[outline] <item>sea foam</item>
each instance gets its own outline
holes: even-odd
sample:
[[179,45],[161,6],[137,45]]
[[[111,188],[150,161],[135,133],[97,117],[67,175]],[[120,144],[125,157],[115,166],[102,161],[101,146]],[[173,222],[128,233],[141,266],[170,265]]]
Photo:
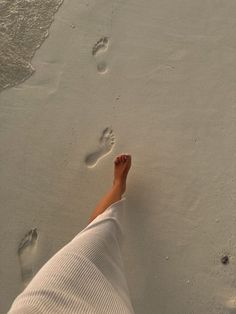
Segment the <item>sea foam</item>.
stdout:
[[31,64],[32,58],[37,50],[48,36],[49,28],[54,19],[54,15],[64,0],[0,0],[0,91],[6,88],[14,86],[22,82],[31,76],[35,70]]

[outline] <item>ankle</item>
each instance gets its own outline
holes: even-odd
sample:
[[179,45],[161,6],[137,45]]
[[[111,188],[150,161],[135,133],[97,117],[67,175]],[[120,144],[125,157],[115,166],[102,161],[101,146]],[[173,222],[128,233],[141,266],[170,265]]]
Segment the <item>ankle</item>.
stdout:
[[112,189],[113,187],[113,189],[117,189],[121,195],[121,196],[125,193],[126,187],[126,180],[114,180],[113,185]]
[[113,182],[113,187],[115,187],[122,188],[123,184],[124,184],[122,180],[120,179],[114,179]]

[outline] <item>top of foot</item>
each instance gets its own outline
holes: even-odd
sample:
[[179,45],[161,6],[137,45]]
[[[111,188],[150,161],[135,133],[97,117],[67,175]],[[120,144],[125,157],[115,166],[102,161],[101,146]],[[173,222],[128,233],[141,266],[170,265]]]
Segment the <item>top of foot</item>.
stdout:
[[122,185],[122,195],[125,191],[126,187],[126,181],[127,175],[130,169],[131,165],[131,155],[123,154],[117,156],[114,161],[114,184],[117,183]]

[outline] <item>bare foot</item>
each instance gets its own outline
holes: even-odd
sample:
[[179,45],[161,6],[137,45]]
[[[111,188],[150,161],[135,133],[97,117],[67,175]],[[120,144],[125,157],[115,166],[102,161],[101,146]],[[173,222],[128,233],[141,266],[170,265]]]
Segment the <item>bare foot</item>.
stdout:
[[127,175],[131,166],[131,155],[127,155],[123,154],[116,157],[114,163],[114,179],[113,184],[121,184],[121,188],[122,194],[125,192],[126,188],[126,181]]

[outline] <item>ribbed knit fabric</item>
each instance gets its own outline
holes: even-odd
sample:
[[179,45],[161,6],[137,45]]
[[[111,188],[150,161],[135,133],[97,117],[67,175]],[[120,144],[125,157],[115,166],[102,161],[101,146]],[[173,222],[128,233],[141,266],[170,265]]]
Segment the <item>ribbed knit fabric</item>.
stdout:
[[41,313],[59,314],[74,313],[94,313],[108,314],[112,313],[127,314],[134,313],[130,298],[129,290],[124,271],[124,267],[121,252],[121,246],[123,241],[124,235],[122,228],[122,219],[125,208],[125,196],[119,201],[114,203],[98,216],[70,242],[59,251],[42,267],[22,293],[16,298],[7,314],[14,314],[18,313],[22,314]]

